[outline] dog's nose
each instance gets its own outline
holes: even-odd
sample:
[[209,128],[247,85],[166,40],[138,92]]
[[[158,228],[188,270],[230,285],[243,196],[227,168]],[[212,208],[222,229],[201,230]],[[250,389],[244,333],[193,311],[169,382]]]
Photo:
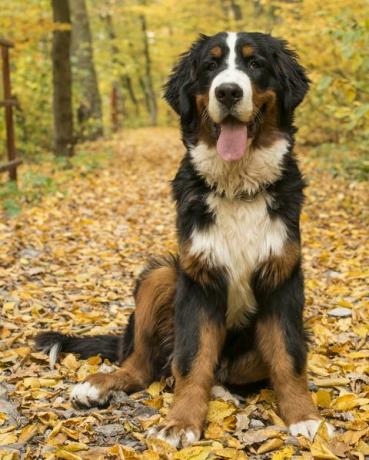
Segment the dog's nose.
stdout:
[[238,85],[234,83],[224,83],[220,85],[215,89],[215,94],[218,101],[220,102],[228,108],[230,108],[238,102],[242,98],[243,94],[242,88]]

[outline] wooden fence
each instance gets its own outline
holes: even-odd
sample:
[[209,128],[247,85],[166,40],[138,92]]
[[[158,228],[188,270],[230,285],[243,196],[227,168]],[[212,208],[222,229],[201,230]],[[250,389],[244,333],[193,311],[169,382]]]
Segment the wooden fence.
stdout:
[[2,106],[5,110],[6,147],[8,163],[0,165],[0,172],[8,171],[10,180],[16,181],[17,177],[17,168],[22,162],[17,156],[15,145],[15,140],[13,116],[13,107],[17,104],[16,99],[12,97],[11,90],[9,54],[9,49],[15,46],[10,41],[0,38],[0,45],[2,60],[3,94],[4,100],[0,101],[0,109]]

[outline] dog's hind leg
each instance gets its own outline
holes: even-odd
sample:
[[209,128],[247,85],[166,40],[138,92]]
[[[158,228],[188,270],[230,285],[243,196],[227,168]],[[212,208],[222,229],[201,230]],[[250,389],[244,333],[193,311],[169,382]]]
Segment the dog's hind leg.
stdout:
[[174,338],[174,308],[173,303],[176,287],[176,258],[168,257],[153,260],[140,276],[138,280],[135,292],[136,307],[134,315],[130,318],[130,323],[123,341],[123,361],[120,369],[110,374],[98,373],[88,377],[83,383],[78,384],[73,388],[71,396],[73,404],[79,407],[106,406],[115,390],[122,390],[128,392],[136,391],[145,387],[160,373],[165,373],[170,367]]

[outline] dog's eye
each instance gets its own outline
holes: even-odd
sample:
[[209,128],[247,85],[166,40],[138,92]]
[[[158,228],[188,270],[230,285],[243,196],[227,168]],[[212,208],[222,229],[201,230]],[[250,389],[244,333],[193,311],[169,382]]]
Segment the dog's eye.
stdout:
[[208,63],[206,67],[207,70],[210,71],[214,71],[217,67],[217,66],[216,62],[212,61]]
[[252,60],[248,63],[248,67],[252,70],[255,70],[261,68],[261,63],[254,59]]

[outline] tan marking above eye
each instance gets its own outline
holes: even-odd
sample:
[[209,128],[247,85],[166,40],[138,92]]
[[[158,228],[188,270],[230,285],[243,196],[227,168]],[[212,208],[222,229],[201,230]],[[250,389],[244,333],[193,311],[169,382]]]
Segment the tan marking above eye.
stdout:
[[222,55],[222,50],[220,46],[215,46],[215,47],[211,49],[210,53],[213,57],[218,58],[220,58]]
[[252,56],[254,52],[254,48],[250,45],[244,45],[242,48],[242,53],[243,57],[248,57]]

